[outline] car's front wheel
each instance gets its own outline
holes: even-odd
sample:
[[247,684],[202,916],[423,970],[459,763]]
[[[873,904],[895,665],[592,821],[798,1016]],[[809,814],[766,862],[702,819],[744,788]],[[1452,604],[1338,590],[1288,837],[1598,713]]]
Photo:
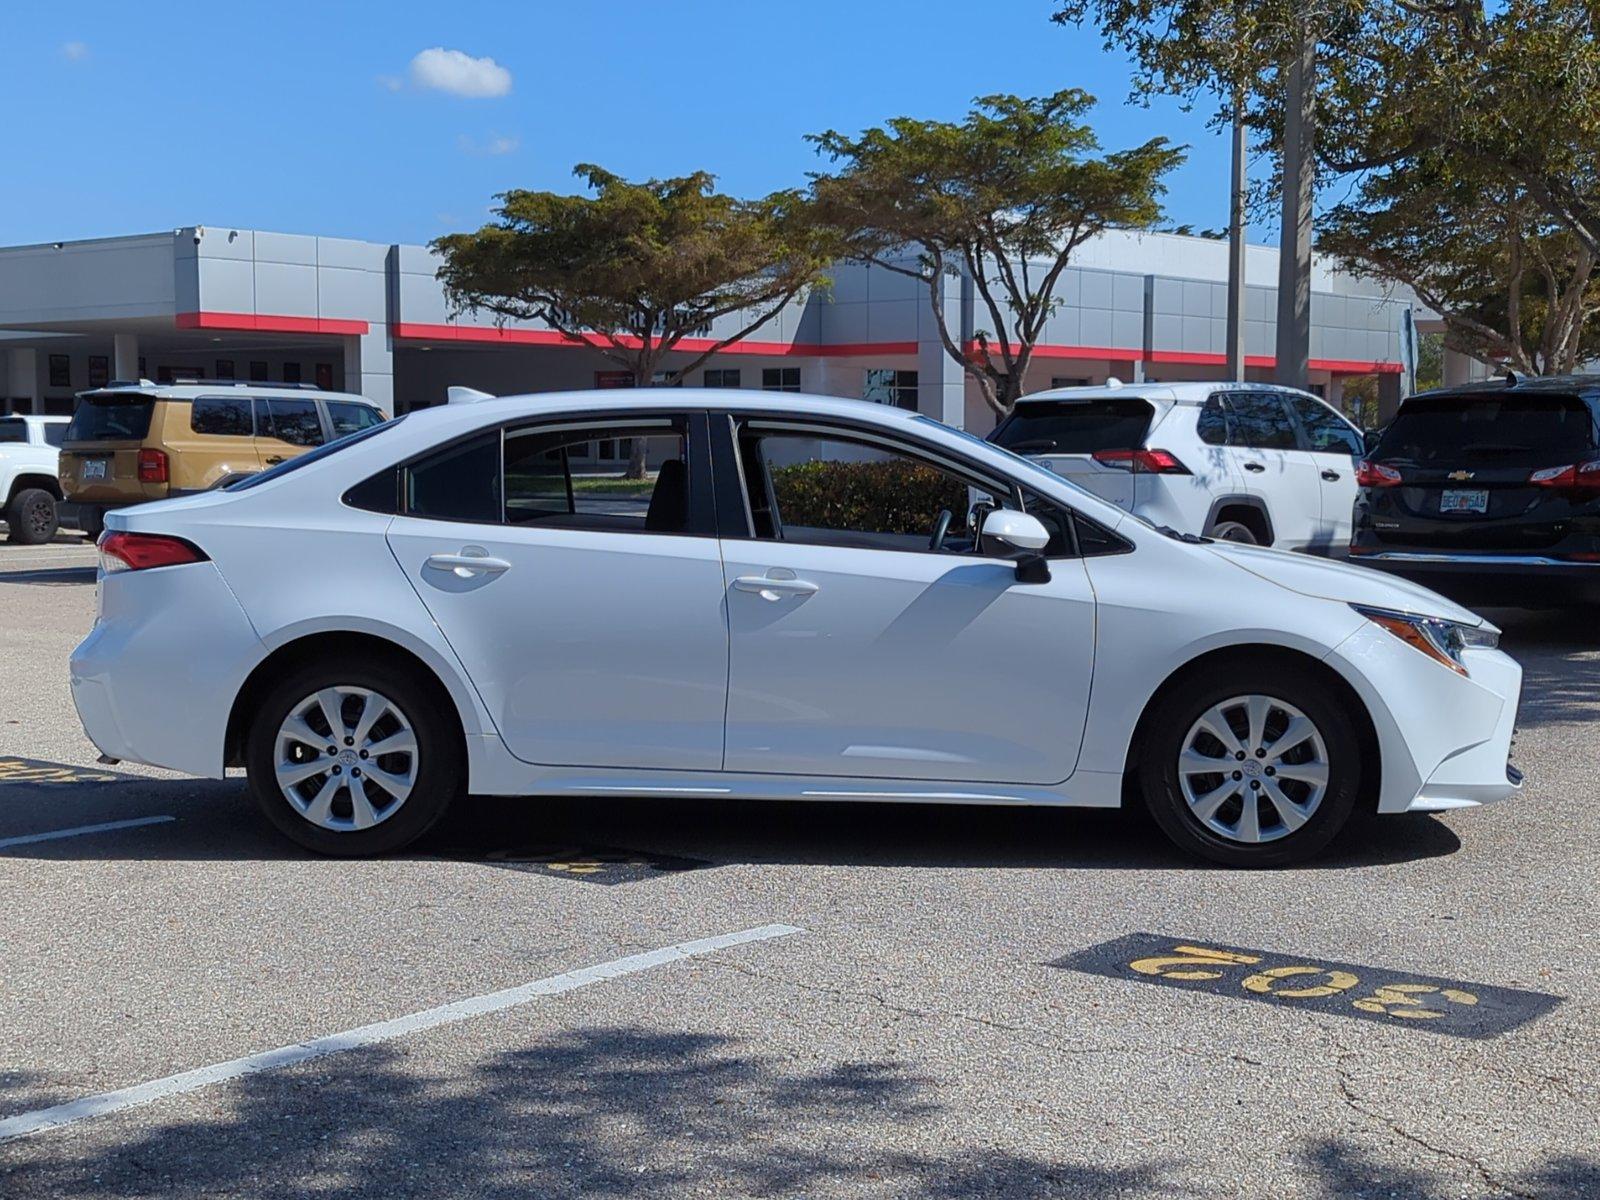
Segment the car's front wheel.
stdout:
[[315,852],[341,856],[366,856],[391,852],[411,843],[438,820],[461,789],[464,772],[460,744],[437,696],[410,673],[388,665],[336,660],[300,668],[275,688],[257,708],[248,734],[246,760],[250,791],[267,817],[290,838]]
[[1268,867],[1300,862],[1322,851],[1348,822],[1356,803],[1360,782],[1359,740],[1352,716],[1322,682],[1290,663],[1242,663],[1236,670],[1223,663],[1202,685],[1169,690],[1149,716],[1138,765],[1141,787],[1153,818],[1178,846],[1226,865]]
[[59,526],[57,503],[51,492],[41,488],[23,488],[18,491],[4,511],[9,528],[9,540],[18,544],[34,545],[49,542],[55,535]]

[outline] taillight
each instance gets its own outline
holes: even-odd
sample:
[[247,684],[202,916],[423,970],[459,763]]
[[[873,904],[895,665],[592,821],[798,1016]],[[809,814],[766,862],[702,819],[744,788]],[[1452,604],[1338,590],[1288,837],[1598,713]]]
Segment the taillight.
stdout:
[[1358,463],[1356,471],[1356,482],[1359,487],[1390,487],[1400,485],[1403,481],[1401,473],[1397,470],[1379,463],[1365,460]]
[[1190,474],[1189,469],[1174,455],[1168,451],[1159,449],[1111,449],[1093,452],[1092,457],[1100,465],[1140,473],[1163,474]]
[[1557,489],[1582,490],[1600,490],[1600,458],[1573,465],[1536,470],[1530,474],[1528,482],[1535,486]]
[[107,530],[97,542],[101,570],[106,573],[153,568],[206,561],[208,556],[190,542],[171,536]]
[[169,478],[168,455],[160,449],[139,449],[137,461],[137,472],[139,481],[143,483],[166,483]]

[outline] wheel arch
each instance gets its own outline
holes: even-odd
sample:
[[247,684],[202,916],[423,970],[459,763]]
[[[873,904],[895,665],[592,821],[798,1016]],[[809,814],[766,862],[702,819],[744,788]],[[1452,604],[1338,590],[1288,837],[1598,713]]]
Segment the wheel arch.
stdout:
[[57,502],[62,501],[63,497],[58,479],[45,473],[30,473],[25,471],[20,473],[13,478],[5,497],[5,504],[9,505],[20,491],[30,488],[38,488],[49,492]]
[[1137,784],[1137,766],[1141,749],[1152,728],[1151,717],[1165,696],[1225,664],[1235,666],[1240,663],[1292,665],[1322,679],[1347,708],[1355,722],[1360,753],[1361,775],[1357,802],[1363,812],[1375,812],[1382,782],[1382,757],[1377,728],[1367,702],[1338,669],[1312,654],[1289,646],[1268,644],[1233,644],[1212,648],[1196,655],[1174,669],[1147,697],[1130,739],[1123,767],[1123,800],[1144,803]]
[[1258,497],[1245,494],[1232,494],[1218,497],[1212,501],[1203,529],[1208,536],[1220,520],[1246,518],[1242,523],[1254,525],[1262,536],[1261,545],[1271,545],[1276,539],[1269,511],[1264,501]]

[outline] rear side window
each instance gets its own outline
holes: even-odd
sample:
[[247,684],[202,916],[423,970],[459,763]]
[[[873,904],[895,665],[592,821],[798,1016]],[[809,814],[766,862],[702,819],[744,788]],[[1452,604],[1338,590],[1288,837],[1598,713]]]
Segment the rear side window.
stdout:
[[1142,448],[1154,412],[1150,402],[1133,396],[1076,400],[1050,400],[1022,401],[991,435],[992,442],[1019,454],[1088,454],[1107,449]]
[[85,396],[80,402],[67,429],[66,440],[77,441],[108,440],[142,440],[148,433],[154,402],[152,397],[113,393],[101,396]]
[[1440,462],[1540,467],[1576,460],[1596,447],[1594,421],[1588,406],[1576,395],[1523,394],[1422,397],[1406,401],[1371,455],[1377,459],[1402,459],[1422,464]]
[[26,443],[28,439],[26,423],[19,418],[0,419],[0,443]]
[[338,437],[380,424],[384,419],[383,415],[375,409],[367,405],[351,402],[327,401],[326,406],[333,436]]
[[380,435],[401,425],[405,418],[401,416],[395,419],[356,433],[334,440],[226,487],[225,491],[234,492],[248,490],[310,466],[374,436]]
[[1240,392],[1229,396],[1230,422],[1229,445],[1266,449],[1297,449],[1297,438],[1295,428],[1279,396],[1271,393]]
[[324,441],[321,422],[315,401],[272,397],[261,402],[264,412],[263,418],[258,428],[259,435],[274,438],[296,446],[318,446]]
[[426,518],[498,524],[502,521],[500,433],[496,430],[446,448],[406,468],[404,482],[405,509],[409,515]]
[[51,422],[45,424],[42,428],[45,443],[54,447],[60,447],[65,439],[67,426],[60,422]]
[[[624,532],[683,532],[688,525],[690,502],[687,445],[680,423],[665,419],[560,429],[535,427],[506,433],[504,459],[505,520],[514,524]],[[601,460],[597,455],[606,446],[614,447],[615,460]]]
[[220,397],[198,397],[191,404],[190,428],[195,434],[225,436],[253,436],[252,400],[247,396],[224,396]]
[[1289,394],[1286,398],[1298,418],[1306,440],[1305,448],[1314,453],[1333,453],[1345,455],[1360,455],[1365,453],[1361,435],[1329,407],[1311,397]]
[[1226,401],[1223,397],[1214,395],[1207,399],[1197,419],[1197,432],[1202,442],[1212,445],[1223,445],[1227,443],[1228,429]]

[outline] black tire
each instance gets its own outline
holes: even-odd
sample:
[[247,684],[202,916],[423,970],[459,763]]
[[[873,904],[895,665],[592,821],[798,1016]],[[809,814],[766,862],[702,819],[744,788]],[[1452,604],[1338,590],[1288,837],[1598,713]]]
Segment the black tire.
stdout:
[[[1184,851],[1228,866],[1270,868],[1300,863],[1319,854],[1344,828],[1355,810],[1361,781],[1360,745],[1355,719],[1325,681],[1293,663],[1243,659],[1235,666],[1226,664],[1168,690],[1149,713],[1136,767],[1141,790],[1151,815],[1167,836]],[[1191,729],[1214,707],[1237,697],[1262,695],[1290,705],[1313,723],[1326,751],[1327,783],[1322,797],[1303,824],[1270,840],[1248,843],[1219,833],[1192,811],[1179,783],[1179,759]],[[1264,792],[1241,793],[1240,804],[1246,794],[1254,794],[1263,833],[1286,825]],[[1218,819],[1242,829],[1243,814],[1231,819],[1227,803],[1218,813]]]
[[54,537],[59,527],[59,518],[55,497],[47,490],[40,488],[22,488],[16,492],[6,510],[5,514],[9,529],[8,538],[12,543],[30,545],[47,543]]
[[1242,522],[1227,520],[1218,522],[1211,531],[1210,536],[1218,540],[1255,545],[1259,543],[1254,531]]
[[[435,682],[421,679],[413,672],[387,663],[365,663],[353,657],[336,657],[295,669],[263,699],[250,719],[246,740],[246,765],[250,791],[267,818],[290,839],[317,853],[336,857],[368,857],[394,852],[419,838],[443,816],[456,797],[464,791],[465,765],[460,733],[451,718],[453,711],[448,697]],[[315,692],[337,687],[366,689],[381,694],[398,709],[416,737],[415,779],[410,792],[394,810],[368,829],[338,831],[315,824],[293,806],[278,785],[275,769],[278,731],[293,710]],[[311,780],[310,790],[328,778],[324,774]]]

